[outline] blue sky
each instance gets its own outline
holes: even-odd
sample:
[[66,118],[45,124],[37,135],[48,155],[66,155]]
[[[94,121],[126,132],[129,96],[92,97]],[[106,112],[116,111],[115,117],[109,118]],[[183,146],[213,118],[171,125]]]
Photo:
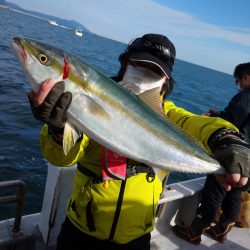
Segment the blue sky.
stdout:
[[130,0],[42,0],[9,0],[9,2],[16,3],[24,8],[68,19],[73,19],[80,22],[92,32],[115,40],[127,43],[136,37],[148,33],[160,33],[168,36],[176,46],[177,54],[177,58],[220,71],[227,73],[232,74],[235,66],[240,63],[250,61],[250,19],[249,15],[250,5],[250,0],[242,0],[238,1],[232,0]]

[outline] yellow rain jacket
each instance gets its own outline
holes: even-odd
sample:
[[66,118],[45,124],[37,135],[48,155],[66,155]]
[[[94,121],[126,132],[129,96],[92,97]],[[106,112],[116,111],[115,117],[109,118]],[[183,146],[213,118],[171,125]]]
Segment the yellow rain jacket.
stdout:
[[[153,230],[156,207],[159,200],[162,189],[162,184],[157,175],[153,182],[147,182],[146,173],[140,173],[126,179],[126,181],[116,180],[109,181],[109,188],[104,188],[103,182],[97,182],[91,177],[77,170],[74,179],[73,191],[69,199],[67,209],[67,215],[73,224],[85,233],[103,240],[109,239],[121,244],[129,242]],[[51,163],[58,166],[70,166],[77,163],[91,171],[98,176],[101,176],[101,156],[102,146],[93,141],[85,135],[71,150],[67,156],[64,155],[62,147],[54,141],[48,133],[48,127],[46,124],[41,131],[41,149],[46,159]],[[198,116],[183,109],[176,107],[171,101],[166,101],[163,106],[164,112],[169,119],[180,126],[191,136],[203,143],[206,148],[210,151],[208,144],[209,137],[212,133],[221,128],[225,128],[237,130],[237,128],[230,123],[220,118],[203,116]],[[121,193],[123,198],[116,222],[116,226],[112,228],[118,202],[118,198]]]

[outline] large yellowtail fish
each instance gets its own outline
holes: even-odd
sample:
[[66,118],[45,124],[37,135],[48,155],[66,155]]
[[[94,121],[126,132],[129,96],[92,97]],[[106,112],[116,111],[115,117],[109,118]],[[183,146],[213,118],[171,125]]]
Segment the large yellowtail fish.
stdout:
[[223,173],[223,169],[216,160],[209,156],[207,152],[195,142],[188,137],[184,132],[177,128],[162,116],[147,105],[140,97],[133,94],[124,87],[104,75],[80,59],[62,50],[40,42],[28,39],[18,38],[12,39],[12,46],[23,67],[25,74],[31,85],[32,89],[36,92],[43,81],[49,78],[65,81],[65,91],[71,91],[73,98],[72,102],[67,112],[67,123],[64,132],[64,151],[66,155],[75,142],[75,130],[82,132],[92,139],[119,154],[156,168],[172,171],[200,173],[210,173],[212,172]]

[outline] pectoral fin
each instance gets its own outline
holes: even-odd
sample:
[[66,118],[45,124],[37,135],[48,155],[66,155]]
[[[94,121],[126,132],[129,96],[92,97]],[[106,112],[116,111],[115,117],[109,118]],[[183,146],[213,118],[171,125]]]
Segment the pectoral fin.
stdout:
[[99,116],[101,120],[102,119],[106,119],[104,120],[110,119],[110,117],[108,113],[104,110],[102,106],[101,106],[94,100],[89,96],[82,93],[80,93],[80,94],[74,97],[73,100],[75,104],[74,107],[75,108],[77,109],[77,112],[81,112],[84,116],[84,113],[87,113],[94,116]]
[[160,97],[160,92],[161,88],[160,87],[156,87],[156,88],[151,89],[144,92],[138,95],[138,97],[148,105],[156,112],[162,116],[164,117],[163,113],[162,104]]
[[[100,119],[106,120],[110,118],[109,114],[97,103],[91,98],[91,96],[81,93],[74,96],[72,102],[73,105],[69,108],[70,112],[75,114],[77,117],[78,115],[77,114],[81,114],[81,116],[96,116]],[[75,126],[69,122],[68,121],[65,125],[63,139],[63,150],[66,156],[68,153],[75,144],[81,135],[77,130]]]
[[73,125],[68,122],[65,125],[63,137],[63,150],[65,155],[67,155],[71,149],[76,143],[78,139],[79,139],[81,135],[80,134]]

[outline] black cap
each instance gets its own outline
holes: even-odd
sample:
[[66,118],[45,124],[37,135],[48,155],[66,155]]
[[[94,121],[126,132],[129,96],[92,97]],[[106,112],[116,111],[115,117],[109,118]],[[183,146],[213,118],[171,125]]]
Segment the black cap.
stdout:
[[165,36],[158,34],[147,34],[139,38],[135,39],[128,47],[126,52],[128,55],[128,59],[132,61],[145,62],[156,64],[170,79],[173,66],[175,62],[175,58],[176,54],[175,48],[172,42]]

